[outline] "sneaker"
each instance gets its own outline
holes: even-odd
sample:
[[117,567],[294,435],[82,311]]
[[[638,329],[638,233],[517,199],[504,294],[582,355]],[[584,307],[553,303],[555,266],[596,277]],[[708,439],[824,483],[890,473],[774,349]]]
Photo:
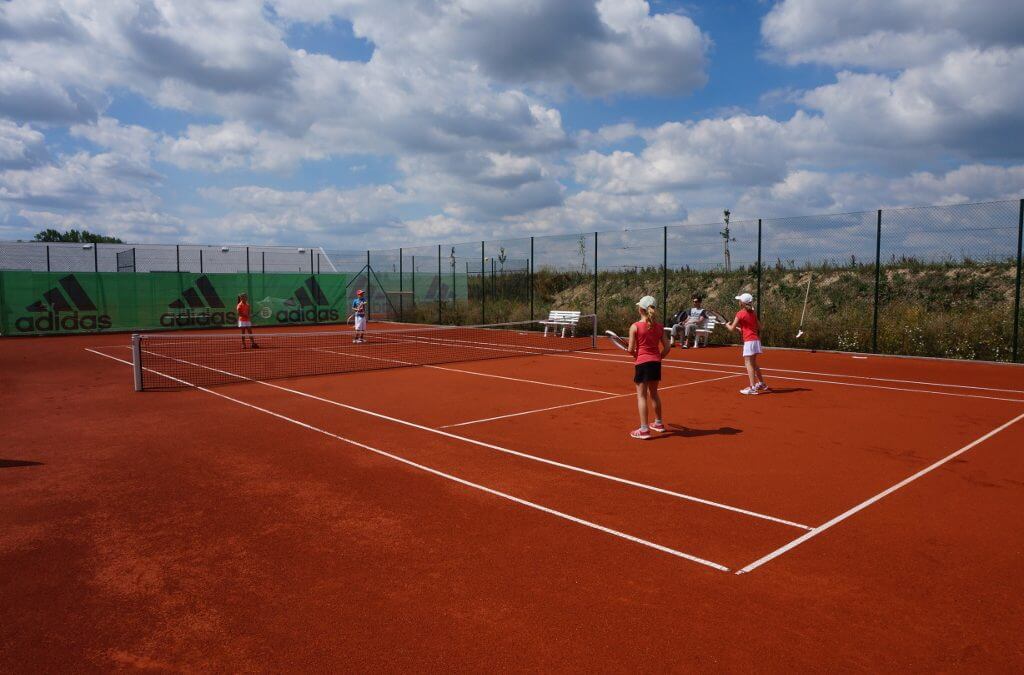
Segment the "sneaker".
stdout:
[[638,428],[630,433],[630,436],[635,439],[643,440],[647,440],[651,438],[650,432]]
[[758,383],[754,385],[754,389],[760,392],[768,392],[770,391],[766,384],[762,383]]
[[649,427],[651,431],[657,432],[661,433],[666,431],[666,426],[662,423],[654,422]]
[[755,387],[748,387],[741,390],[740,389],[740,393],[746,395],[757,395],[761,392]]

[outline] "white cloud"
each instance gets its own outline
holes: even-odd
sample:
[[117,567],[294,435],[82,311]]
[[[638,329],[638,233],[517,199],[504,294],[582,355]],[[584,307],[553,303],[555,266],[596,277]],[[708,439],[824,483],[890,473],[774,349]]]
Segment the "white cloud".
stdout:
[[0,118],[0,169],[24,169],[41,164],[48,160],[49,154],[45,147],[45,138],[43,134],[27,125],[19,125]]
[[865,66],[873,68],[901,68],[932,63],[951,51],[969,48],[1006,47],[1024,44],[1024,33],[1019,29],[1024,23],[1024,4],[1000,0],[896,0],[862,0],[856,3],[845,0],[784,0],[773,7],[763,20],[762,33],[771,53],[791,63],[822,63],[835,66]]

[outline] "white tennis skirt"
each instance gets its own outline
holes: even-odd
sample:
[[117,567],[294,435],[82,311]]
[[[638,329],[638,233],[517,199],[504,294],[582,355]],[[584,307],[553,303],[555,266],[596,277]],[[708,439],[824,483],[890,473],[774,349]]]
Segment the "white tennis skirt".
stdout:
[[354,316],[354,329],[357,331],[365,331],[366,327],[366,315],[360,316]]
[[759,340],[753,340],[743,342],[743,356],[745,357],[760,354],[762,353],[762,347]]
[[240,320],[242,319],[238,320],[238,327],[241,328],[251,328],[252,324],[252,322],[247,320]]

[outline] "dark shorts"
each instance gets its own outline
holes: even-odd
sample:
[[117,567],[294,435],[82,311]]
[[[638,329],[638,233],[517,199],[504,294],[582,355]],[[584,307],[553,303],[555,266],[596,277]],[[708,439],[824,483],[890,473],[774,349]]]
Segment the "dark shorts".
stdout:
[[657,382],[661,380],[661,362],[652,361],[636,365],[635,368],[634,383],[639,384],[645,382]]

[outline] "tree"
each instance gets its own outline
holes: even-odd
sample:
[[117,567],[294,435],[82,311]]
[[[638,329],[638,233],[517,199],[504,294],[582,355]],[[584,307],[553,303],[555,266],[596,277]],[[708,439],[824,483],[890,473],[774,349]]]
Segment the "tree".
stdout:
[[73,228],[65,232],[60,231],[52,228],[48,228],[38,233],[34,236],[34,240],[39,242],[60,243],[108,243],[123,244],[124,242],[119,238],[91,233],[87,230],[78,230]]

